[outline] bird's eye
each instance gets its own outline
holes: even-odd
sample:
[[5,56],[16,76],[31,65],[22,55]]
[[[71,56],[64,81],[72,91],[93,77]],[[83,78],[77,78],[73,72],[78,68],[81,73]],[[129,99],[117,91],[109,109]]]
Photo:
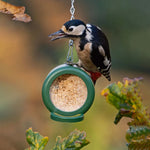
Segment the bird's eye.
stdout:
[[69,28],[68,31],[71,31],[69,32],[73,31],[73,28]]

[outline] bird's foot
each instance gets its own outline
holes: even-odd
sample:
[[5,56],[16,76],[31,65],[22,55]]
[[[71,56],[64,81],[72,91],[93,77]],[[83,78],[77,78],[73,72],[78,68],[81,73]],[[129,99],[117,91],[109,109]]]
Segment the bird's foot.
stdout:
[[87,70],[77,62],[77,63],[70,62],[66,62],[66,64],[72,66],[77,67],[85,71]]

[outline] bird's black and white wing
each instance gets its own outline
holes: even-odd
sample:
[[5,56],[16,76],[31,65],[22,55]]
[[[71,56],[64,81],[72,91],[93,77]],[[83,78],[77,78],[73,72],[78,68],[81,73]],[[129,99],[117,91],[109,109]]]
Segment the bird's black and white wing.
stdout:
[[111,63],[111,59],[110,54],[108,41],[105,35],[101,30],[101,29],[95,26],[91,25],[91,27],[89,27],[93,30],[90,30],[94,33],[90,33],[95,36],[93,36],[91,41],[92,43],[91,58],[92,62],[96,65],[98,70],[110,81],[111,80],[110,73]]

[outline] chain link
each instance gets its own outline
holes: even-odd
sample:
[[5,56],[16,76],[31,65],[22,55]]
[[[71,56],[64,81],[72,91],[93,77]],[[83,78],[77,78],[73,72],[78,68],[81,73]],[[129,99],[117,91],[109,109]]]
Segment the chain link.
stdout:
[[71,19],[69,20],[73,20],[75,17],[74,18],[75,9],[74,4],[74,0],[71,0],[71,9],[70,7]]
[[[70,39],[69,42],[69,48],[67,58],[67,62],[72,63],[73,61],[73,40]],[[70,20],[71,20],[75,19],[74,14],[75,13],[74,0],[71,0],[71,6],[70,10],[71,16]]]

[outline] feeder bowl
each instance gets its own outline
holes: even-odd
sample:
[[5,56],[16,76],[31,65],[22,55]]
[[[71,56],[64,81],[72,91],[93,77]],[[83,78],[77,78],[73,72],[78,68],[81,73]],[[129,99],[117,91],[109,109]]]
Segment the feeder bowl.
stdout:
[[43,85],[42,92],[43,101],[48,110],[51,112],[51,118],[56,121],[67,122],[77,122],[83,120],[84,116],[84,113],[88,111],[88,110],[91,106],[93,102],[95,94],[95,91],[93,83],[89,75],[83,70],[76,66],[68,65],[69,64],[64,64],[57,67],[50,71],[50,72],[46,78]]

